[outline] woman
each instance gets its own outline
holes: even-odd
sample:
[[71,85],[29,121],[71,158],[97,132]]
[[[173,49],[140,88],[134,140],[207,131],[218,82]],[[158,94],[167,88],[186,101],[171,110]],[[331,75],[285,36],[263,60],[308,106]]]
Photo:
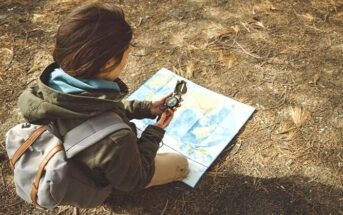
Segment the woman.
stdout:
[[[19,99],[19,108],[27,121],[34,124],[48,124],[53,122],[62,138],[70,130],[91,117],[109,111],[113,111],[121,117],[122,121],[131,127],[131,131],[125,130],[116,131],[99,142],[81,152],[74,158],[82,170],[88,173],[98,186],[106,186],[110,184],[114,190],[128,192],[183,179],[188,173],[188,166],[187,159],[182,155],[170,153],[156,154],[165,132],[164,130],[173,118],[174,110],[161,111],[161,106],[164,102],[165,98],[155,102],[127,101],[121,102],[128,93],[128,88],[118,77],[125,67],[130,50],[129,45],[132,38],[132,29],[125,20],[124,15],[121,9],[111,4],[88,4],[73,11],[62,23],[57,32],[55,49],[53,53],[54,63],[50,65],[42,72],[37,85],[24,91]],[[129,121],[133,119],[154,118],[160,116],[156,123],[147,127],[138,140],[135,125]]]

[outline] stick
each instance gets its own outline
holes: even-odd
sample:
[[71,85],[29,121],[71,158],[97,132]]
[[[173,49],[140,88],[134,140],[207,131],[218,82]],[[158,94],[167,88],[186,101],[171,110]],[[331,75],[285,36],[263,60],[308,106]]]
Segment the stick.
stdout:
[[64,209],[58,211],[57,215],[59,215],[68,210],[69,208],[67,206],[66,208],[62,208]]
[[284,131],[279,132],[278,134],[284,134],[289,132],[295,129],[296,129],[296,127],[292,127],[288,129],[287,129]]
[[163,210],[161,213],[161,215],[163,215],[165,212],[167,208],[168,204],[168,200],[167,200]]
[[143,17],[140,17],[139,21],[137,25],[138,28],[142,23],[143,19]]
[[2,168],[1,173],[4,186],[6,189],[7,185],[6,180],[4,176],[4,169],[2,165]]
[[262,59],[263,58],[259,56],[251,53],[247,51],[236,41],[233,42],[237,44],[239,48],[241,48],[243,52],[250,56],[258,59]]
[[75,215],[79,215],[80,213],[79,214],[79,209],[76,207],[74,207],[73,212],[72,214]]
[[7,69],[8,71],[10,67],[11,67],[15,54],[13,46],[12,49],[12,55],[10,61],[4,70],[6,73]]

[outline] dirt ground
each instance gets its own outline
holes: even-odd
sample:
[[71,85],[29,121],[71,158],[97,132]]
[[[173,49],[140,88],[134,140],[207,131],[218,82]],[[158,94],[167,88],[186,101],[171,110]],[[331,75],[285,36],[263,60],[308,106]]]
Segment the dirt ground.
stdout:
[[0,214],[343,214],[343,27],[343,0],[337,0],[228,0],[116,1],[124,10],[129,21],[134,29],[134,44],[128,65],[122,77],[133,91],[149,77],[163,66],[207,88],[256,107],[256,112],[234,140],[234,147],[223,152],[194,189],[180,183],[153,188],[130,195],[118,195],[110,197],[104,206],[93,209],[78,209],[70,207],[61,207],[51,211],[33,208],[16,197],[5,151],[4,133],[21,119],[15,102],[23,89],[32,84],[45,66],[51,62],[51,54],[54,44],[54,36],[58,25],[69,11],[84,1],[72,0],[41,1],[37,0],[0,0],[0,103],[0,130],[1,134],[0,157],[1,163]]

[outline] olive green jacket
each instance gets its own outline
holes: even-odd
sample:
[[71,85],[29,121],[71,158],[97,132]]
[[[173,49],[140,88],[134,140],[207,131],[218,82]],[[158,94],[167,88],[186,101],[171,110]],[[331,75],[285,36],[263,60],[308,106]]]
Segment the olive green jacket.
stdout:
[[58,65],[52,63],[43,72],[39,78],[37,85],[27,89],[20,95],[18,103],[20,110],[26,120],[31,123],[45,125],[53,122],[62,137],[71,129],[78,125],[90,117],[108,111],[112,111],[118,114],[124,122],[132,128],[132,131],[126,130],[118,130],[99,142],[79,153],[74,159],[80,166],[83,170],[88,172],[89,174],[99,186],[103,186],[111,184],[114,190],[128,192],[144,188],[150,181],[154,173],[154,159],[160,143],[164,135],[164,130],[153,125],[148,126],[143,132],[140,138],[137,140],[136,126],[129,121],[134,118],[138,119],[147,118],[154,118],[150,111],[151,102],[129,101],[122,102],[122,99],[127,95],[128,91],[127,86],[118,79],[116,81],[120,87],[121,92],[115,92],[108,90],[100,90],[79,94],[65,94],[51,88],[46,84],[50,74]]

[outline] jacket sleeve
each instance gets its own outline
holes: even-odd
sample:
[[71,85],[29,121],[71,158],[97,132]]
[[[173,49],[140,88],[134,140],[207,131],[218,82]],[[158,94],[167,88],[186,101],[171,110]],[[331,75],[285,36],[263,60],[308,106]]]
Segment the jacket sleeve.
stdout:
[[147,101],[129,100],[124,100],[123,102],[126,115],[130,120],[133,119],[139,119],[150,118],[152,119],[156,117],[157,116],[152,115],[150,111],[151,101]]
[[147,127],[138,140],[133,132],[127,130],[123,130],[120,135],[116,134],[109,137],[113,142],[112,150],[107,150],[103,156],[102,162],[104,162],[102,168],[103,168],[107,179],[114,189],[125,192],[135,191],[142,189],[150,182],[155,170],[154,160],[161,141],[164,135],[164,129],[151,125]]

